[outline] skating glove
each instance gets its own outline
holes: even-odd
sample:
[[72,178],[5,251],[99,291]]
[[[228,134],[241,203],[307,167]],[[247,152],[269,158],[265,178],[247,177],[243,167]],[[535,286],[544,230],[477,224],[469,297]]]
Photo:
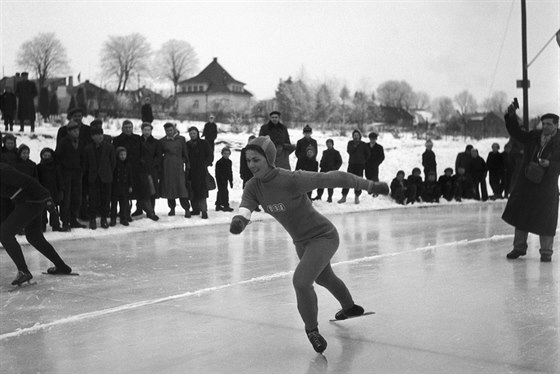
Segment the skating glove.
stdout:
[[386,182],[375,182],[371,181],[368,187],[368,192],[369,194],[380,195],[388,195],[389,193],[389,188]]
[[245,228],[249,222],[249,220],[244,217],[240,215],[235,215],[232,219],[230,226],[230,232],[233,234],[240,234]]

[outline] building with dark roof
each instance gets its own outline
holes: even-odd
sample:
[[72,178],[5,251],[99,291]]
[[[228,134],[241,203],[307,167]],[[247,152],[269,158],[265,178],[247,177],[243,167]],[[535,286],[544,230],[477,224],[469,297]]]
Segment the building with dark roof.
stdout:
[[249,110],[251,103],[252,94],[244,88],[246,84],[233,78],[218,62],[217,58],[214,58],[212,62],[195,77],[179,82],[179,87],[177,95],[177,111],[179,115],[185,115],[191,119],[204,119],[211,113],[219,116],[226,115],[233,113],[242,113]]

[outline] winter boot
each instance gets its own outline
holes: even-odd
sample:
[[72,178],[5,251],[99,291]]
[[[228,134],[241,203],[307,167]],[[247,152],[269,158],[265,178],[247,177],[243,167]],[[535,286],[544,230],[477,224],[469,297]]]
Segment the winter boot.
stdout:
[[234,211],[234,209],[228,206],[224,207],[221,209],[225,212],[230,212]]
[[506,255],[506,258],[509,259],[516,259],[520,257],[520,256],[524,256],[527,254],[520,251],[518,251],[514,249]]
[[540,262],[551,262],[551,255],[543,254],[542,254],[540,258]]
[[89,228],[92,230],[96,230],[97,226],[96,221],[96,219],[91,219],[89,222]]
[[168,214],[168,216],[175,216],[175,208],[170,208],[170,210]]
[[360,200],[359,196],[356,195],[355,198],[355,202],[354,200],[355,204],[359,204],[360,202]]
[[346,201],[346,196],[343,195],[341,199],[339,200],[338,201],[339,204],[345,203]]
[[52,275],[61,274],[70,274],[72,271],[72,269],[68,266],[65,264],[63,265],[51,267],[47,269],[47,273]]
[[208,215],[206,211],[202,211],[201,214],[201,218],[204,219],[208,219]]
[[318,328],[316,328],[312,330],[306,330],[306,332],[307,336],[313,347],[316,352],[320,353],[324,352],[327,347],[327,342],[318,331]]
[[332,203],[332,198],[330,197],[327,198],[327,203]]
[[190,210],[186,210],[184,216],[186,218],[191,218],[191,214]]
[[121,217],[120,220],[120,224],[124,226],[129,226],[129,221],[127,217]]
[[79,223],[75,218],[74,220],[70,222],[70,227],[73,228],[84,228],[87,226],[80,224],[82,223]]
[[346,309],[341,310],[335,314],[335,319],[340,320],[344,320],[348,318],[353,317],[360,316],[364,314],[364,308],[360,306],[355,304],[351,307]]
[[113,227],[116,226],[116,217],[111,217],[110,220],[109,226]]
[[18,272],[15,279],[11,282],[12,285],[16,285],[18,286],[22,284],[23,283],[28,282],[33,278],[32,274],[28,271],[26,272],[22,271],[18,271]]
[[133,217],[137,216],[141,216],[143,213],[142,209],[138,208],[130,215]]
[[158,221],[159,219],[159,217],[154,213],[156,212],[149,212],[151,213],[147,213],[147,217],[152,220],[154,221]]
[[109,225],[106,218],[104,217],[102,217],[100,221],[100,225],[103,229],[107,229],[109,226]]
[[222,210],[222,206],[218,205],[216,205],[215,210],[215,211],[219,211]]

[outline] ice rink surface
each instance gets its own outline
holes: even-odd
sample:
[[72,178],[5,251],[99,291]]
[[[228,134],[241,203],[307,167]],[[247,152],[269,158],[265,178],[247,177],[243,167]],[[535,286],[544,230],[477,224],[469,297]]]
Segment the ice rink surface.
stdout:
[[15,269],[5,252],[0,255],[0,373],[439,373],[560,373],[559,298],[559,257],[555,255],[552,263],[539,263],[538,238],[531,236],[528,255],[512,262],[504,258],[511,247],[513,229],[500,220],[503,203],[450,205],[432,208],[398,209],[329,216],[339,229],[342,244],[332,262],[335,272],[345,281],[357,302],[376,314],[342,322],[328,322],[340,307],[332,296],[318,285],[320,329],[329,344],[324,356],[316,354],[308,342],[297,310],[290,276],[298,261],[291,239],[275,221],[252,222],[241,236],[230,235],[226,225],[141,233],[130,236],[108,236],[101,239],[62,241],[53,244],[80,277],[57,277],[40,274],[51,264],[34,250],[25,246],[24,252],[37,284],[8,293]]

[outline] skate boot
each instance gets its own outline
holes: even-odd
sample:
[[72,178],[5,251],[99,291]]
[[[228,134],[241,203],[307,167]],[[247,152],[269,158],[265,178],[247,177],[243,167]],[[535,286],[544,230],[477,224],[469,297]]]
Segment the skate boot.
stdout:
[[33,278],[32,274],[28,272],[18,271],[18,272],[15,279],[10,284],[15,286],[15,285],[19,286],[23,283],[28,282]]
[[51,267],[47,269],[47,273],[50,274],[54,275],[57,274],[69,274],[73,271],[72,270],[69,266],[65,265],[60,265],[62,266],[57,266]]
[[520,256],[524,256],[527,254],[525,253],[514,249],[506,255],[506,258],[509,259],[516,259],[520,257]]
[[313,347],[316,352],[321,353],[325,351],[327,347],[327,342],[318,331],[318,328],[311,330],[306,329],[306,333],[309,340]]
[[351,317],[355,317],[360,316],[364,314],[364,308],[360,306],[355,304],[351,307],[346,309],[341,310],[335,314],[335,319],[338,320],[343,320],[347,319]]

